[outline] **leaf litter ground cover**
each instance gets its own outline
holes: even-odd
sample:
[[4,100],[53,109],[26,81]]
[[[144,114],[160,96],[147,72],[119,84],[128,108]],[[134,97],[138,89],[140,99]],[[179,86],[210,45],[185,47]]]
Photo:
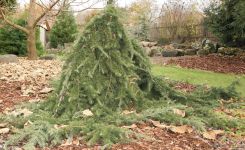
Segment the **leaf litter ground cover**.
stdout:
[[48,93],[52,91],[50,84],[51,79],[57,77],[61,71],[62,66],[62,62],[58,60],[52,61],[36,60],[38,61],[30,61],[23,58],[19,58],[19,63],[5,64],[0,64],[1,71],[0,74],[0,112],[7,108],[11,108],[15,104],[26,101],[36,101],[41,99],[45,97]]
[[[155,126],[151,123],[146,123],[144,124],[140,123],[135,126],[130,125],[128,128],[138,133],[149,136],[148,138],[144,139],[136,139],[132,143],[124,144],[117,144],[111,147],[114,149],[150,149],[189,149],[223,149],[238,148],[242,149],[244,145],[244,139],[230,140],[228,137],[227,139],[220,137],[215,140],[210,140],[206,139],[200,134],[195,132],[182,134],[180,133],[175,133],[168,129],[162,129],[161,126]],[[1,76],[3,80],[1,82],[1,99],[4,99],[4,104],[2,108],[6,108],[6,105],[11,109],[14,104],[19,102],[33,100],[33,98],[41,99],[40,95],[32,97],[20,96],[23,94],[20,89],[21,85],[24,80],[19,80],[17,77],[8,79],[7,82],[5,77],[10,76],[15,76],[15,72],[23,71],[18,69],[21,65],[25,65],[23,67],[31,66],[36,62],[22,59],[19,60],[26,63],[14,64],[6,64],[2,67],[2,71],[7,73],[2,73]],[[31,67],[24,73],[30,75],[26,78],[35,79],[35,77],[31,77],[34,71],[43,68],[44,65],[41,63],[50,64],[45,67],[45,70],[49,70],[54,68],[58,70],[53,75],[52,71],[47,71],[46,75],[48,78],[45,82],[45,86],[50,87],[47,83],[50,83],[51,79],[59,74],[62,66],[62,62],[58,61],[39,61],[38,65],[35,65],[35,67]],[[103,146],[99,145],[93,147],[86,145],[85,141],[81,139],[79,140],[76,139],[72,140],[64,140],[60,146],[53,148],[45,148],[48,149],[63,149],[65,150],[70,148],[79,150],[82,149],[99,149]],[[222,113],[226,113],[230,119],[230,117],[239,117],[236,111],[232,114],[229,109],[225,109],[220,107],[221,110],[216,110]],[[172,85],[178,88],[182,89],[182,83],[179,83]],[[6,139],[6,135],[1,135],[1,139],[0,141],[3,145],[3,139]],[[32,81],[31,87],[36,86],[36,81]],[[190,85],[184,83],[183,87]],[[3,96],[3,93],[8,94],[8,96]],[[22,84],[28,85],[26,82]],[[133,113],[129,111],[127,114]],[[43,90],[43,87],[38,88]],[[14,94],[17,89],[17,94]],[[8,72],[12,72],[12,75]],[[221,142],[217,141],[224,140]],[[7,105],[10,103],[12,105]],[[38,91],[35,93],[39,93]],[[18,96],[14,95],[20,95]],[[239,116],[242,117],[242,115]]]
[[[53,92],[46,101],[22,105],[16,110],[7,112],[6,115],[0,115],[0,121],[5,124],[1,128],[5,133],[9,128],[9,137],[4,143],[4,148],[22,147],[25,149],[31,149],[49,147],[60,145],[69,146],[69,142],[78,146],[80,142],[92,147],[98,145],[102,148],[111,147],[119,150],[114,144],[119,143],[130,143],[133,139],[138,143],[143,139],[148,141],[154,138],[140,131],[141,124],[150,123],[149,127],[155,128],[167,134],[168,132],[173,133],[176,137],[180,134],[185,138],[189,134],[196,132],[196,136],[212,139],[215,141],[218,136],[229,133],[242,136],[244,133],[244,119],[237,116],[227,117],[227,115],[214,110],[219,108],[244,109],[244,102],[240,100],[238,95],[234,89],[235,84],[225,89],[217,88],[204,89],[200,87],[197,90],[187,94],[176,90],[163,79],[152,75],[150,65],[148,59],[141,48],[136,41],[130,39],[125,32],[123,27],[119,21],[116,9],[110,5],[106,10],[92,20],[85,29],[82,35],[74,47],[74,51],[69,57],[64,66],[60,80],[58,80]],[[171,141],[182,142],[173,138]],[[225,102],[232,100],[232,104]],[[43,91],[51,91],[46,89]],[[191,142],[187,137],[187,141]]]
[[160,57],[155,57],[151,58],[151,60],[153,64],[166,65],[177,65],[185,68],[196,69],[211,71],[216,72],[225,73],[244,74],[245,74],[245,60],[239,57],[225,56],[213,55],[209,55],[207,56],[189,56],[168,58]]

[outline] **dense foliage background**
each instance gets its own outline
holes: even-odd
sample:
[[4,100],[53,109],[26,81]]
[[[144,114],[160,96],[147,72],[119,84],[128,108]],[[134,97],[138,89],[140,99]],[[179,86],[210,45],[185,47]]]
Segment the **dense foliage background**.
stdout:
[[205,12],[207,16],[206,18],[206,22],[209,28],[216,36],[220,38],[221,41],[229,46],[234,46],[241,47],[245,46],[245,1],[243,0],[223,0],[220,4],[218,3],[213,3]]
[[2,6],[6,7],[4,6],[8,7],[12,6],[16,4],[16,0],[1,0],[0,3],[1,8]]
[[[6,25],[1,28],[0,29],[0,54],[14,54],[18,55],[23,56],[27,55],[27,47],[26,42],[27,38],[26,34],[22,31],[18,29],[12,27],[8,25]],[[43,48],[39,40],[39,38],[37,38],[36,45],[39,55],[43,52]],[[26,25],[26,21],[23,19],[19,19],[15,21],[19,25],[24,26]],[[37,29],[37,37],[39,37],[39,32]]]

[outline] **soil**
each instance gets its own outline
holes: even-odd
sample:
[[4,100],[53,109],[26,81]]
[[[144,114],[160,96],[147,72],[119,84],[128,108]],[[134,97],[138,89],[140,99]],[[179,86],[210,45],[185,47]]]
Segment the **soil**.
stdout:
[[180,66],[184,68],[197,69],[210,71],[222,73],[228,73],[241,74],[245,74],[245,60],[239,57],[224,56],[214,55],[210,55],[206,56],[193,56],[173,57],[168,57],[170,58],[162,57],[155,57],[151,58],[151,60],[153,64],[166,65],[176,65]]
[[6,109],[11,109],[13,106],[22,102],[28,101],[36,96],[32,95],[34,96],[23,96],[21,90],[21,86],[23,83],[15,81],[14,82],[0,81],[0,112],[4,111]]

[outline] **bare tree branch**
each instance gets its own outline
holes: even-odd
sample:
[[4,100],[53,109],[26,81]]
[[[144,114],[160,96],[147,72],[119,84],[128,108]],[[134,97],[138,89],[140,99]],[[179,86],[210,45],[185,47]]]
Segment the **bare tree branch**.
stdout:
[[6,18],[1,8],[0,13],[1,11],[1,17],[3,18],[4,22],[5,22],[13,27],[18,29],[26,33],[27,34],[29,34],[28,30],[25,28],[19,25],[14,23]]
[[33,25],[34,28],[40,20],[54,7],[60,0],[56,0],[55,2],[48,7],[49,8],[45,10],[35,21]]

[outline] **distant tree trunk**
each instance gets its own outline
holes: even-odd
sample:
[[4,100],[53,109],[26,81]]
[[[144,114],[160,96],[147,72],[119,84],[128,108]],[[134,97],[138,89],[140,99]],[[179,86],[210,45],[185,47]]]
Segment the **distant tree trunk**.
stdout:
[[27,45],[28,55],[28,59],[32,60],[36,60],[38,58],[37,53],[36,44],[36,40],[35,29],[29,29],[29,34],[27,36]]
[[36,11],[35,13],[36,9],[36,0],[30,0],[29,14],[27,22],[28,24],[27,28],[28,32],[27,37],[27,45],[28,55],[28,59],[33,60],[37,59],[38,58],[37,53],[36,44],[35,27]]
[[[28,15],[27,26],[21,26],[10,20],[5,16],[6,12],[6,8],[9,6],[0,0],[0,20],[2,20],[7,24],[26,33],[27,35],[27,45],[28,55],[28,59],[33,60],[37,59],[38,58],[37,54],[36,41],[36,30],[35,30],[38,24],[49,12],[53,11],[58,14],[54,14],[57,15],[58,15],[61,10],[66,7],[66,5],[70,4],[72,3],[68,0],[50,0],[50,2],[47,1],[47,3],[38,3],[39,0],[29,0],[29,6]],[[38,4],[43,10],[43,12],[42,13],[38,13],[36,7]],[[56,10],[52,10],[59,2],[62,2],[62,4],[60,3],[59,8],[56,8]],[[94,4],[82,10],[83,11],[91,7],[97,3],[94,3]],[[111,4],[114,0],[109,0]],[[83,3],[86,3],[90,1],[91,0],[86,0],[88,1]]]

